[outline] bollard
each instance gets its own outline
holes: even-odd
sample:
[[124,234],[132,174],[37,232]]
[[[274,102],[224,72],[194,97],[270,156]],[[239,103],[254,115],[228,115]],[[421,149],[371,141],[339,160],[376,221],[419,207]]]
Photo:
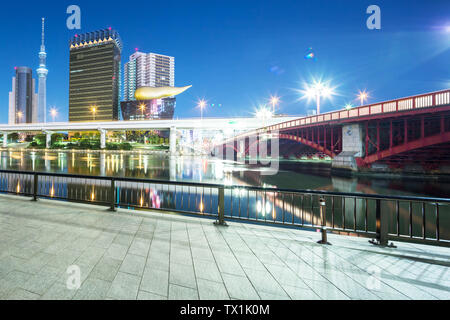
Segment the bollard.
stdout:
[[397,247],[392,243],[388,243],[388,223],[386,214],[381,209],[381,200],[376,198],[376,239],[369,240],[369,243],[385,247],[389,247],[393,248]]
[[116,212],[115,203],[115,180],[113,179],[111,179],[110,194],[111,199],[110,200],[110,208],[109,210],[114,212],[115,210]]
[[224,196],[224,189],[223,187],[219,187],[218,192],[218,218],[214,223],[215,225],[226,226],[227,226],[226,221],[225,223],[224,212],[225,201]]
[[326,202],[324,198],[320,198],[319,201],[321,221],[321,229],[320,227],[321,232],[321,236],[322,236],[321,240],[316,243],[330,245],[332,244],[327,241],[327,231],[325,210]]

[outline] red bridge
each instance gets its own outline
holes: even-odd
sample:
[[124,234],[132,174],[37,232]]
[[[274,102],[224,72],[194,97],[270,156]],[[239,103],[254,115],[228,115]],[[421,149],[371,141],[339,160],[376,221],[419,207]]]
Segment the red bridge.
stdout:
[[[450,165],[450,90],[440,91],[362,106],[346,110],[341,110],[297,119],[245,133],[225,142],[224,147],[238,151],[239,141],[244,141],[245,148],[244,153],[248,154],[252,144],[249,137],[271,134],[280,137],[280,154],[284,156],[294,153],[298,157],[315,154],[321,157],[325,155],[333,158],[333,167],[356,170],[375,165],[393,168],[401,168],[406,165],[415,166],[420,165],[423,170],[434,170],[446,165]],[[253,139],[257,144],[260,139]]]

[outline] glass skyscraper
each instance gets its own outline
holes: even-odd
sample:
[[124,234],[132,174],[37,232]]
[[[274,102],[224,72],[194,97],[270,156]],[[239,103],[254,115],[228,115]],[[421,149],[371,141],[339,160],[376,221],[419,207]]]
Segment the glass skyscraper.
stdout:
[[122,43],[118,32],[110,28],[73,36],[70,42],[70,69],[69,92],[69,121],[101,121],[118,120],[119,116],[120,65],[122,47]]
[[15,67],[15,76],[12,81],[12,90],[9,94],[9,115],[8,120],[9,124],[22,123],[31,123],[37,121],[37,95],[35,92],[35,81],[32,77],[32,69],[28,67]]

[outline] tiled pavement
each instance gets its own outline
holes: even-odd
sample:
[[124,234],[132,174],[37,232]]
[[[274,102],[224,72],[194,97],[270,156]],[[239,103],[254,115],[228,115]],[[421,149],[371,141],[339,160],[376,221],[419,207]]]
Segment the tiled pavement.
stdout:
[[[33,202],[26,198],[2,195],[0,199],[0,298],[5,299],[450,299],[450,250],[446,248],[399,243],[397,249],[378,248],[369,244],[366,239],[329,235],[332,246],[316,245],[320,233],[276,227],[239,223],[229,223],[229,227],[215,227],[209,219],[151,212],[122,210],[112,213],[102,207],[45,200]],[[67,267],[77,264],[81,271],[81,287],[77,290],[67,289]]]

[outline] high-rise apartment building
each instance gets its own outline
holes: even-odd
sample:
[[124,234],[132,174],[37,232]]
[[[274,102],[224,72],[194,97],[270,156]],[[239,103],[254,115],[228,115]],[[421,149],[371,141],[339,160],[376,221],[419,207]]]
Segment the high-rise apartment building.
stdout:
[[73,36],[70,42],[70,69],[69,92],[69,121],[99,121],[118,120],[119,116],[120,65],[122,46],[122,42],[117,31],[110,28]]
[[38,97],[35,91],[35,81],[32,77],[32,69],[27,67],[15,67],[15,76],[12,80],[12,90],[9,94],[9,106],[8,123],[11,124],[37,122],[37,109]]
[[130,101],[135,100],[134,93],[138,88],[146,86],[153,87],[175,86],[175,59],[174,57],[153,53],[148,53],[148,54],[137,51],[131,55],[129,60],[124,67],[124,88],[123,101]]

